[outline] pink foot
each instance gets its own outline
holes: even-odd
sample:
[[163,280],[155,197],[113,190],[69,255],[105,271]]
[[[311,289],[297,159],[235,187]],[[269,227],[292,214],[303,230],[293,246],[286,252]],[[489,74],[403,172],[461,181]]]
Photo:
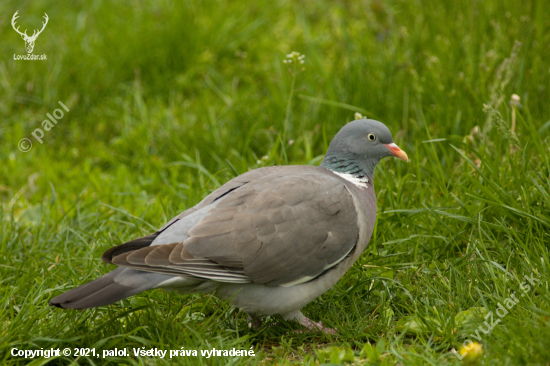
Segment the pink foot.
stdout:
[[[336,329],[328,328],[329,327],[324,327],[321,321],[317,322],[315,322],[306,317],[303,317],[306,319],[301,320],[300,323],[303,326],[308,330],[306,331],[315,332],[321,332],[325,334],[330,334],[334,335],[338,333]],[[297,332],[301,333],[304,331],[299,331]]]

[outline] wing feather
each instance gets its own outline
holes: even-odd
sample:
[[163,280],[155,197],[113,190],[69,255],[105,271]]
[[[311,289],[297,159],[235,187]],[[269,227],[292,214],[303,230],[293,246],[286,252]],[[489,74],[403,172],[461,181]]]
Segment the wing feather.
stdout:
[[[341,261],[352,252],[358,240],[359,230],[353,198],[342,181],[320,167],[302,167],[295,169],[288,167],[277,167],[252,174],[246,173],[235,182],[229,182],[198,205],[178,216],[154,235],[159,237],[158,243],[143,247],[145,241],[153,241],[155,237],[148,237],[116,250],[112,249],[106,253],[110,263],[141,270],[223,282],[238,283],[255,282],[273,286],[298,284],[320,275]],[[241,179],[248,175],[250,180]]]

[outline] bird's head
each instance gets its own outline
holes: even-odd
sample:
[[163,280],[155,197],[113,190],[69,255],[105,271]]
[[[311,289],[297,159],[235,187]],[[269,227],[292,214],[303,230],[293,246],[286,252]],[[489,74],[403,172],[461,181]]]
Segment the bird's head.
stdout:
[[386,125],[376,120],[364,119],[360,119],[349,123],[342,127],[332,141],[325,157],[321,165],[331,170],[352,174],[363,174],[372,179],[374,174],[374,169],[377,163],[383,158],[389,156],[394,156],[408,162],[408,157],[406,153],[397,146],[393,141],[392,135]]

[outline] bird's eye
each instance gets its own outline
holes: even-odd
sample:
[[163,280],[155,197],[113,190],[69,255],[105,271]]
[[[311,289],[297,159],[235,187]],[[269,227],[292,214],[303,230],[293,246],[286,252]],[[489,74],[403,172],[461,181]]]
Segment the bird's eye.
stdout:
[[368,140],[373,141],[376,139],[376,135],[373,133],[369,133],[367,136]]

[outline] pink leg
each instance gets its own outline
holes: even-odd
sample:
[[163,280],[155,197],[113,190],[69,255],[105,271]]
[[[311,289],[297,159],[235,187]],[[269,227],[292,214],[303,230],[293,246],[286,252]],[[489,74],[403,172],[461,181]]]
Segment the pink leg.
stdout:
[[[307,331],[321,332],[325,334],[338,334],[337,330],[323,326],[322,322],[315,322],[311,320],[302,314],[301,311],[296,311],[282,316],[287,320],[292,320],[296,321],[306,328],[306,332]],[[299,333],[304,332],[302,331],[298,331]]]

